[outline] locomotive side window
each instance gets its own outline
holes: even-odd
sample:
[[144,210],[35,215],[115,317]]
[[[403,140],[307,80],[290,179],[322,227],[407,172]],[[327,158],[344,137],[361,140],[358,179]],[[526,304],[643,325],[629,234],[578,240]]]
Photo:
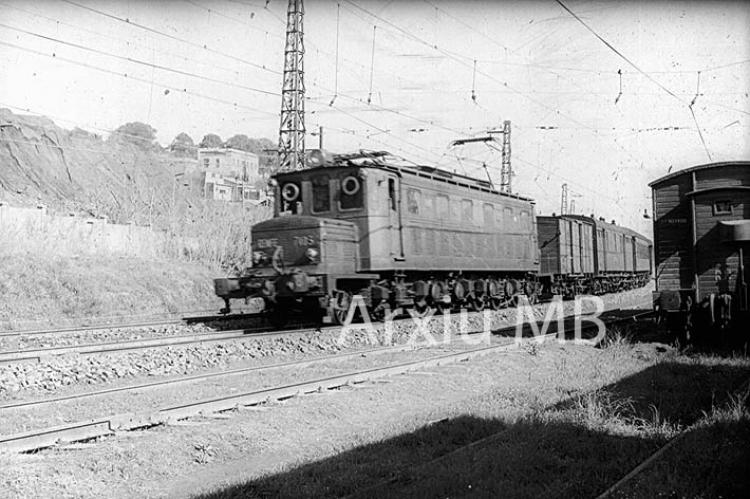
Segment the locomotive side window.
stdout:
[[450,200],[450,218],[455,221],[460,221],[461,213],[460,200],[452,198]]
[[727,200],[718,201],[714,202],[713,209],[713,216],[722,215],[732,215],[732,206],[731,201]]
[[312,178],[312,190],[313,204],[312,209],[313,213],[318,213],[330,211],[330,179],[328,175],[318,175],[313,177]]
[[495,226],[494,213],[494,206],[486,202],[483,206],[483,212],[484,224],[487,228],[491,228]]
[[529,222],[529,212],[523,209],[520,213],[522,230],[526,230],[528,228]]
[[421,194],[419,190],[411,188],[407,190],[407,209],[409,214],[415,215],[419,215],[419,207]]
[[473,221],[473,204],[471,200],[467,199],[461,199],[461,221],[468,223]]
[[[340,180],[340,192],[339,201],[340,209],[345,210],[349,210],[361,208],[363,205],[363,190],[362,181],[359,177],[352,175],[348,175]],[[393,180],[389,178],[389,189],[391,183]],[[392,201],[395,204],[395,196]]]
[[503,211],[504,227],[507,229],[514,227],[513,220],[513,211],[512,207],[505,207]]
[[435,214],[435,195],[429,192],[425,192],[422,200],[423,204],[423,216],[430,218],[434,218]]
[[446,195],[438,194],[436,199],[436,203],[437,213],[438,219],[444,220],[448,218],[449,212],[449,199]]

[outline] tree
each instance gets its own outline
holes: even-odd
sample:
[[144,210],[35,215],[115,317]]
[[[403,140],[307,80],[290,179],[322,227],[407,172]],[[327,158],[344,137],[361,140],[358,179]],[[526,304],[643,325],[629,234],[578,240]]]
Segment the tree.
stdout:
[[225,142],[225,147],[241,150],[248,152],[255,152],[257,148],[255,142],[257,142],[243,134],[237,134],[232,137]]
[[222,147],[223,143],[221,137],[215,134],[210,133],[205,135],[199,144],[199,148],[215,148]]
[[185,132],[180,132],[173,140],[170,146],[170,150],[174,153],[179,156],[195,156],[196,150],[193,139]]
[[156,137],[156,129],[147,124],[139,122],[129,122],[117,128],[113,134],[116,138],[133,144],[143,149],[150,149],[155,146],[154,141]]

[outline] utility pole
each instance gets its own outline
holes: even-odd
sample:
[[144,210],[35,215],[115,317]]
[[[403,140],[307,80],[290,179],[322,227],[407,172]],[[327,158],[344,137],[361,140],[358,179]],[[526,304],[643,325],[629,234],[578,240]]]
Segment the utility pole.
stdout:
[[303,19],[304,13],[303,0],[289,0],[288,6],[282,96],[281,113],[279,135],[279,157],[280,171],[288,171],[305,169],[305,147],[304,100],[305,96],[304,71]]
[[568,184],[563,182],[562,186],[561,199],[561,205],[560,214],[564,216],[567,212],[568,200]]
[[511,189],[512,171],[510,158],[511,154],[510,138],[511,128],[511,122],[507,120],[504,121],[503,134],[502,155],[502,159],[501,182],[500,191],[509,194],[513,191]]

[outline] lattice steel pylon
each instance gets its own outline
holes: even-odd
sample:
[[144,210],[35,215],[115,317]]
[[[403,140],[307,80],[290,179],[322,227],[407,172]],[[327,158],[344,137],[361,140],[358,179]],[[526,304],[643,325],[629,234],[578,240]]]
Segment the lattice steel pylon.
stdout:
[[289,0],[288,6],[286,38],[279,139],[279,157],[280,171],[302,170],[305,166],[305,145],[304,100],[305,96],[304,71],[303,19],[304,13],[303,0]]
[[511,193],[512,168],[510,159],[511,153],[510,139],[511,125],[510,120],[504,121],[503,134],[501,179],[500,192]]

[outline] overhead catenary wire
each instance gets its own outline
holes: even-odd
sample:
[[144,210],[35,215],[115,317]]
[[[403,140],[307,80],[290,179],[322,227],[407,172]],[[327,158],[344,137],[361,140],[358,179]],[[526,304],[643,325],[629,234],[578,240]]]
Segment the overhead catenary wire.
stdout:
[[373,33],[372,44],[371,57],[370,72],[369,91],[367,101],[368,106],[371,103],[372,99],[373,82],[375,53],[376,35],[377,26],[373,26]]
[[335,101],[338,94],[339,68],[339,47],[340,25],[340,3],[337,3],[336,28],[335,60],[334,92],[334,95],[329,104],[331,107]]
[[229,67],[219,64],[214,60],[209,63],[198,59],[189,57],[183,54],[178,54],[153,45],[146,45],[137,41],[137,39],[126,39],[114,36],[71,23],[61,19],[24,9],[15,5],[9,4],[4,1],[0,1],[3,6],[26,14],[32,16],[52,22],[57,26],[65,26],[103,38],[117,41],[125,44],[129,47],[134,46],[139,46],[173,58],[199,65],[208,66],[213,70],[217,69],[231,73],[235,75],[239,78],[243,74],[238,70],[238,66]]
[[115,15],[89,6],[83,5],[72,0],[58,0],[77,7],[120,22],[136,27],[140,29],[172,40],[181,42],[199,49],[218,55],[249,65],[258,69],[282,76],[282,72],[271,69],[263,65],[208,47],[206,44],[202,45],[186,39],[172,35],[150,27]]
[[163,71],[191,77],[211,82],[272,96],[279,97],[280,93],[243,85],[198,74],[162,65],[157,64],[126,56],[116,54],[106,51],[86,46],[16,27],[0,22],[0,27],[19,32],[35,37],[56,43],[69,46],[77,49],[117,59]]
[[[11,43],[0,40],[0,45],[6,46],[34,54],[50,58],[94,70],[100,72],[151,85],[151,80],[146,79],[134,76],[127,73],[121,73],[91,64],[66,58],[58,55],[54,52],[48,53]],[[241,109],[278,118],[278,114],[234,102],[229,101],[183,88],[177,87],[173,85],[154,81],[162,87],[168,89],[173,90],[179,93],[190,95],[214,102],[220,103]]]
[[605,45],[637,71],[645,77],[679,102],[683,104],[687,104],[689,111],[694,122],[701,142],[708,157],[709,161],[712,161],[712,157],[693,109],[692,104],[688,104],[682,99],[647,73],[642,70],[633,62],[589,26],[560,0],[555,0],[558,4],[581,24]]

